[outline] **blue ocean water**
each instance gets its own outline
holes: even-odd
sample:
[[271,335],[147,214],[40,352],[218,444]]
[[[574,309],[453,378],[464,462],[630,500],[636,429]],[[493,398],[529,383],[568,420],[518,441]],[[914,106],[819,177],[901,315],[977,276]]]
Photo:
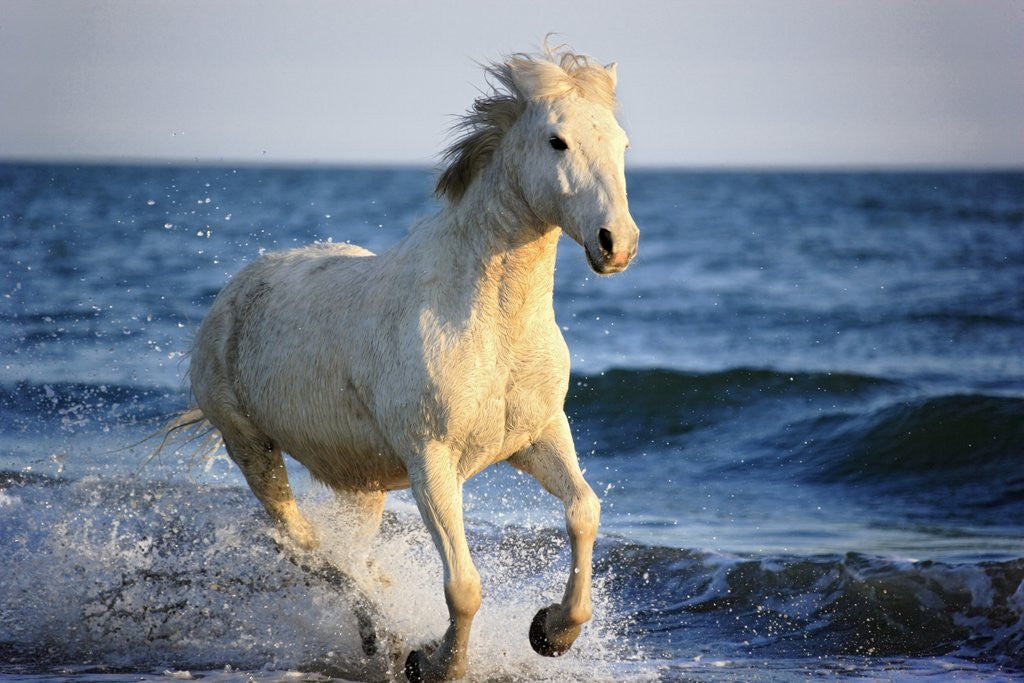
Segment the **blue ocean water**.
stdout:
[[[574,374],[567,405],[586,477],[604,501],[595,565],[596,615],[573,651],[557,661],[534,656],[525,637],[535,609],[560,597],[569,566],[559,504],[506,466],[488,470],[466,486],[470,542],[484,582],[484,605],[473,629],[474,680],[786,680],[809,677],[1009,679],[1024,671],[1024,173],[651,172],[629,174],[630,203],[641,232],[640,255],[627,272],[607,279],[592,275],[577,244],[563,239],[556,273],[555,312],[572,351]],[[277,553],[259,507],[226,457],[195,462],[187,445],[151,460],[152,441],[134,446],[189,400],[183,380],[191,336],[226,279],[262,252],[320,240],[347,241],[384,251],[434,206],[429,170],[0,164],[0,677],[103,679],[198,673],[214,679],[336,676],[366,678],[347,596],[307,575]],[[440,633],[445,622],[439,563],[407,494],[393,494],[373,558],[393,579],[378,595],[396,636],[414,645]],[[328,541],[334,521],[330,497],[293,469],[301,504]]]

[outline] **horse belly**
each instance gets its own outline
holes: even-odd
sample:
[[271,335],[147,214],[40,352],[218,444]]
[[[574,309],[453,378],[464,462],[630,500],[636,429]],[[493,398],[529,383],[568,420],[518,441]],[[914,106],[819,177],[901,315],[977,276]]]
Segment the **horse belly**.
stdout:
[[409,487],[408,475],[403,463],[382,443],[360,442],[356,440],[347,440],[318,443],[313,442],[281,448],[308,469],[313,478],[334,489],[366,491],[373,490],[391,490]]
[[263,419],[268,434],[281,449],[303,465],[315,479],[333,488],[352,490],[387,490],[408,487],[408,476],[404,464],[380,433],[375,422],[359,401],[336,397],[332,400],[307,400],[302,407],[289,409],[283,405]]
[[308,470],[313,478],[336,490],[383,491],[409,487],[408,473],[403,463],[389,451],[374,445],[336,442],[324,444],[312,444],[308,447],[301,447],[285,450]]

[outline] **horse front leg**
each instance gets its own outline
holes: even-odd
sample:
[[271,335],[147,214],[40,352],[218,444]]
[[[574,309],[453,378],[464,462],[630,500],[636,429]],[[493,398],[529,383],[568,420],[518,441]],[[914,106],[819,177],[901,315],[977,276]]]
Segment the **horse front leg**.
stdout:
[[481,604],[481,585],[479,575],[471,559],[465,536],[463,517],[462,480],[454,469],[450,452],[447,448],[440,447],[427,451],[419,468],[410,468],[411,488],[423,520],[433,539],[442,559],[444,574],[444,592],[449,614],[449,625],[437,648],[429,654],[421,650],[411,652],[406,661],[405,672],[410,681],[437,681],[461,678],[466,672],[469,637],[472,621]]
[[532,446],[509,459],[509,463],[533,476],[547,491],[562,501],[565,508],[566,526],[571,545],[572,565],[562,602],[540,609],[530,626],[529,639],[534,650],[543,656],[559,656],[569,649],[579,634],[581,625],[592,617],[591,590],[592,568],[592,553],[600,518],[600,504],[598,498],[584,479],[579,467],[567,419],[563,413]]

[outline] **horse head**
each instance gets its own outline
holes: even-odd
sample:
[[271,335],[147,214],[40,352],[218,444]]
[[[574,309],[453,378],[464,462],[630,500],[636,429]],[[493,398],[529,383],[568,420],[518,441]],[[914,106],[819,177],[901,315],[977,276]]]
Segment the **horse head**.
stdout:
[[487,70],[497,82],[491,95],[479,98],[460,124],[467,132],[445,154],[450,163],[438,182],[437,193],[457,201],[475,177],[491,164],[509,176],[509,182],[538,224],[557,226],[583,247],[589,264],[596,273],[604,275],[624,271],[636,253],[639,231],[628,209],[623,157],[629,140],[615,117],[616,64],[603,66],[589,58],[569,52],[556,54],[547,49],[542,56],[517,54]]

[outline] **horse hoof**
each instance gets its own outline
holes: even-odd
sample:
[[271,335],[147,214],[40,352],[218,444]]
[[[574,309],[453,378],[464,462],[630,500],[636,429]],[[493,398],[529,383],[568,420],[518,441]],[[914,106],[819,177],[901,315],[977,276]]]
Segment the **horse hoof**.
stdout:
[[568,647],[559,647],[548,638],[545,628],[547,617],[551,607],[546,607],[539,610],[532,622],[529,631],[529,640],[534,651],[543,656],[550,657],[555,657],[564,654],[568,649]]
[[423,679],[421,664],[421,654],[419,650],[414,650],[409,653],[404,666],[404,672],[407,679],[412,683],[422,683]]

